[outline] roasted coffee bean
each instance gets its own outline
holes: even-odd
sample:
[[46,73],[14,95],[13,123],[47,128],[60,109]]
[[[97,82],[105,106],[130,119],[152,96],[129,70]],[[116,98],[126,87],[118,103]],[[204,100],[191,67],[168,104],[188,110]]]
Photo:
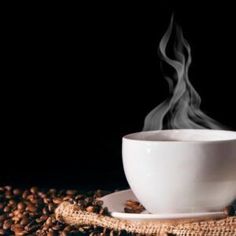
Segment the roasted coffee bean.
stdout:
[[43,192],[38,192],[38,195],[39,197],[44,199],[45,197],[46,199],[46,194]]
[[30,221],[29,218],[24,216],[21,220],[20,223],[22,226],[26,226]]
[[32,194],[36,194],[38,192],[38,188],[34,186],[35,187],[31,187],[30,191]]
[[22,198],[25,199],[26,199],[29,194],[29,191],[27,190],[25,190],[22,195]]
[[94,205],[102,207],[101,206],[103,205],[103,201],[99,200],[95,200],[94,203]]
[[[32,233],[37,232],[35,231],[39,231],[38,230],[41,226],[38,224],[34,224],[36,225],[31,225],[31,226],[27,228],[27,232]],[[41,235],[43,234],[38,234]],[[25,228],[26,230],[26,227]]]
[[35,221],[31,221],[29,224],[24,227],[27,232],[32,232],[37,230],[40,226],[41,225],[36,224],[36,222]]
[[16,201],[12,199],[10,199],[8,203],[8,206],[14,207],[16,205]]
[[14,216],[20,215],[21,214],[22,215],[21,211],[18,209],[17,209],[12,212]]
[[69,225],[65,227],[64,230],[64,231],[69,232],[72,230],[72,226]]
[[6,214],[0,214],[0,222],[2,222],[7,218]]
[[46,207],[44,207],[42,211],[42,212],[44,215],[48,215],[49,213],[48,208]]
[[60,236],[69,236],[69,233],[65,231],[62,231],[60,234]]
[[76,195],[77,191],[75,190],[68,190],[67,189],[66,194],[71,196]]
[[2,236],[6,235],[6,231],[4,229],[0,229],[0,235],[4,235]]
[[31,194],[27,196],[27,200],[28,200],[32,203],[34,204],[37,203],[37,199],[35,195]]
[[43,200],[43,201],[45,204],[49,204],[51,201],[51,199],[50,198],[46,198],[46,196]]
[[17,208],[21,211],[23,211],[25,208],[25,204],[23,202],[19,202],[17,205]]
[[16,225],[12,225],[11,229],[15,234],[16,235],[20,235],[18,236],[22,235],[25,235],[26,234],[26,230],[25,232],[24,227],[19,224],[14,224]]
[[94,212],[94,207],[92,206],[88,206],[86,209],[87,212]]
[[5,190],[10,191],[12,190],[12,186],[5,186]]
[[36,212],[37,211],[37,207],[31,203],[29,203],[26,208],[26,210],[28,210],[30,212]]
[[0,203],[0,209],[1,211],[4,207],[4,204],[2,203]]
[[56,231],[52,231],[48,232],[47,236],[57,236],[58,235]]
[[139,202],[131,200],[127,200],[125,204],[124,212],[129,213],[140,213],[145,210],[144,208]]
[[53,203],[51,203],[48,205],[48,209],[50,212],[54,212],[54,211],[56,207]]
[[16,196],[18,196],[22,194],[22,191],[19,189],[13,189],[13,194]]
[[40,218],[41,222],[43,222],[47,220],[48,218],[48,216],[46,215],[42,215]]
[[91,204],[93,202],[93,198],[91,197],[86,197],[84,200],[85,203],[87,204]]
[[5,196],[6,199],[11,199],[12,195],[11,191],[6,191]]
[[84,195],[80,194],[78,194],[77,196],[76,194],[75,200],[80,200],[84,199]]
[[45,224],[46,222],[46,225],[51,226],[52,224],[52,218],[50,217],[46,220]]
[[8,213],[12,210],[11,209],[9,206],[5,206],[7,207],[4,207],[3,211],[6,213]]
[[56,224],[58,225],[56,225],[51,228],[55,231],[58,231],[62,229],[62,225]]
[[100,198],[109,193],[108,191],[100,190],[100,189],[96,191],[94,195],[94,198]]
[[10,229],[13,222],[11,219],[8,219],[4,221],[3,225],[3,229],[6,230]]
[[63,201],[61,198],[54,198],[53,201],[53,203],[58,205],[59,204]]

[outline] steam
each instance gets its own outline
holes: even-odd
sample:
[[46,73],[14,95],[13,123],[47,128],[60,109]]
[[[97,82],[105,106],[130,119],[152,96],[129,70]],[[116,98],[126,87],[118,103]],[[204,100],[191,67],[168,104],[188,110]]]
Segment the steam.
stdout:
[[173,60],[168,56],[166,52],[167,45],[172,34],[173,24],[173,15],[170,24],[166,32],[162,38],[159,45],[159,50],[163,61],[173,68],[175,72],[175,77],[166,77],[169,87],[170,94],[169,98],[155,108],[146,116],[143,130],[146,131],[150,130],[173,129],[222,129],[222,127],[219,123],[203,113],[200,109],[201,98],[190,82],[188,76],[188,72],[191,61],[191,53],[190,46],[184,37],[181,28],[175,25],[176,36],[176,40],[173,53]]

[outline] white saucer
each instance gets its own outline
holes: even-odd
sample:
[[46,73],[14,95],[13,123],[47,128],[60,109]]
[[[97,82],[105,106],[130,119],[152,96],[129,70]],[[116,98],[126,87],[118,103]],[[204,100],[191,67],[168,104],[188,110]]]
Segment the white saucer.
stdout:
[[129,190],[125,190],[116,192],[109,194],[101,198],[104,207],[107,207],[110,212],[112,217],[133,221],[166,221],[187,220],[185,221],[192,220],[201,220],[205,219],[210,218],[210,219],[223,218],[227,215],[222,211],[216,212],[208,212],[192,213],[188,213],[166,214],[151,214],[146,211],[142,211],[144,212],[138,214],[134,213],[125,213],[124,210],[124,206],[126,201],[128,200],[132,200],[137,201],[137,199],[133,193],[132,190],[128,189]]

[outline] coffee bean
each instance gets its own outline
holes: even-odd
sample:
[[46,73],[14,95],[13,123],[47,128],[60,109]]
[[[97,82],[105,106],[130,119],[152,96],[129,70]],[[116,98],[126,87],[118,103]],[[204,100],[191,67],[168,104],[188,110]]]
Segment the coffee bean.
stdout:
[[33,230],[31,229],[34,228],[35,224],[34,220],[31,220],[31,222],[25,226],[25,230],[29,231]]
[[51,226],[52,224],[52,218],[50,216],[46,221],[46,225]]
[[20,215],[21,213],[22,212],[18,209],[17,209],[12,212],[14,216]]
[[1,211],[4,207],[4,204],[2,203],[0,203],[0,209]]
[[27,197],[27,201],[28,200],[32,203],[34,204],[37,203],[37,199],[35,195],[31,194],[30,193]]
[[4,207],[3,211],[6,213],[8,213],[12,210],[11,209],[9,206],[5,206],[7,207]]
[[38,192],[38,188],[35,186],[33,187],[31,187],[30,191],[32,194],[36,194]]
[[141,213],[144,209],[144,208],[139,202],[130,200],[127,200],[125,204],[124,212],[125,211],[127,213]]
[[11,218],[14,222],[15,223],[19,223],[21,219],[21,217],[17,216],[15,216]]
[[42,222],[47,220],[48,218],[48,216],[46,215],[42,215],[40,218],[40,219]]
[[38,192],[38,195],[39,197],[44,199],[45,197],[46,199],[46,194],[43,192]]
[[76,194],[78,192],[75,190],[67,190],[66,193],[67,195],[72,196]]
[[48,205],[48,209],[50,212],[54,212],[54,211],[56,207],[53,203],[51,203]]
[[49,191],[48,191],[50,195],[54,197],[57,191],[56,189],[49,189]]
[[49,204],[51,201],[51,199],[50,198],[46,198],[46,196],[43,200],[43,201],[45,204]]
[[16,196],[18,196],[22,194],[22,191],[19,189],[13,189],[13,194]]
[[8,206],[10,206],[14,207],[16,205],[16,201],[12,199],[10,199],[8,203]]
[[91,204],[93,202],[93,198],[91,197],[86,197],[84,200],[85,204]]
[[95,200],[94,203],[94,205],[102,207],[101,206],[103,205],[103,201],[99,200]]
[[13,222],[11,219],[8,219],[4,221],[3,225],[3,229],[6,230],[10,229]]
[[0,235],[4,235],[2,236],[6,235],[6,231],[4,229],[0,229]]
[[53,203],[58,205],[59,204],[63,201],[61,198],[54,198],[53,201]]
[[10,191],[12,190],[12,186],[5,186],[5,190]]
[[22,226],[26,226],[29,222],[30,221],[29,218],[24,216],[21,220],[20,223]]
[[25,235],[26,234],[26,230],[25,232],[24,227],[19,224],[14,224],[16,225],[12,225],[11,229],[15,234],[16,235],[20,235],[18,236]]
[[70,234],[68,232],[64,231],[63,230],[60,234],[60,236],[68,236]]
[[42,211],[42,212],[44,215],[48,215],[49,213],[48,208],[46,207],[44,207]]
[[94,212],[94,207],[92,206],[88,206],[86,209],[87,212]]
[[65,196],[64,198],[63,196],[63,201],[68,201],[72,199],[72,197],[70,196]]
[[23,202],[19,202],[17,205],[17,208],[21,211],[23,211],[25,208],[25,204]]
[[78,194],[75,198],[75,200],[80,200],[84,199],[84,195],[80,194]]
[[0,222],[2,222],[7,218],[6,214],[0,214]]
[[6,199],[11,199],[12,198],[12,194],[11,191],[6,191],[5,196]]
[[54,226],[51,228],[55,231],[58,231],[62,229],[62,226],[58,224]]
[[48,232],[47,236],[56,236],[58,234],[54,231],[49,231],[51,232]]
[[64,231],[69,232],[72,230],[72,226],[69,225],[65,227],[64,230]]
[[31,203],[29,203],[26,208],[26,210],[30,211],[31,212],[36,212],[37,211],[37,207]]
[[29,194],[29,191],[27,190],[25,190],[22,195],[22,198],[25,199],[26,199]]

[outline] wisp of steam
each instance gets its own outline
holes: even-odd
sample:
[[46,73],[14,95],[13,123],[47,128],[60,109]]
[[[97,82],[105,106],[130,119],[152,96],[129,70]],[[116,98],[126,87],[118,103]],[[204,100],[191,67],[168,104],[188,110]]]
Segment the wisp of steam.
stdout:
[[169,98],[156,107],[146,116],[143,131],[167,129],[221,129],[223,128],[219,123],[203,113],[200,109],[201,98],[190,82],[188,76],[188,72],[191,61],[191,53],[190,46],[184,37],[181,28],[174,24],[174,28],[176,33],[176,41],[173,50],[173,59],[168,56],[166,50],[170,37],[174,33],[172,32],[173,26],[173,15],[170,24],[166,32],[162,38],[159,45],[159,49],[162,60],[174,69],[175,73],[174,77],[166,77],[169,87],[170,94]]

